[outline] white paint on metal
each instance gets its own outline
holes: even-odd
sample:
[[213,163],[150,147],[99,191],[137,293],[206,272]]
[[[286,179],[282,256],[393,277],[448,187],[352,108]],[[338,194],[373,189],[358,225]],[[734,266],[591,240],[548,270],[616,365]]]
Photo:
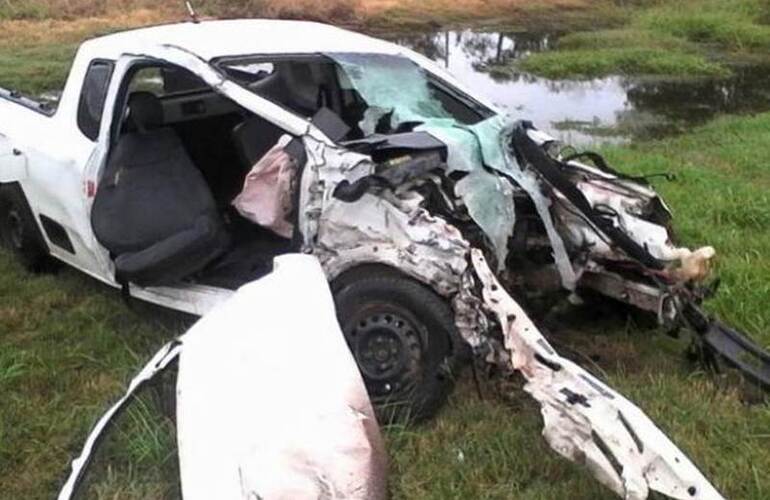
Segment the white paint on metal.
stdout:
[[125,395],[98,421],[78,458],[73,461],[73,471],[59,494],[59,500],[71,499],[107,426],[138,390],[179,356],[177,387],[177,434],[182,492],[186,500],[219,498],[236,499],[385,499],[387,495],[387,457],[378,426],[360,374],[336,320],[334,305],[324,273],[315,257],[293,254],[276,258],[274,272],[259,280],[246,285],[197,323],[181,338],[163,347],[131,382]]
[[562,456],[576,463],[585,464],[599,481],[626,500],[645,500],[652,490],[676,499],[718,500],[723,498],[696,467],[639,408],[574,363],[558,355],[521,308],[497,281],[480,251],[473,249],[472,264],[482,285],[485,305],[496,317],[502,328],[505,348],[509,354],[507,369],[520,372],[527,381],[524,389],[540,404],[544,422],[543,435],[551,447]]

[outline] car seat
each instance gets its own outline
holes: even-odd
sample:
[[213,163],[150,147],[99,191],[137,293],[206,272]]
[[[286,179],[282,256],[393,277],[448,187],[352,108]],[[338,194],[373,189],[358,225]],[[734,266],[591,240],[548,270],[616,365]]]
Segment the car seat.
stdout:
[[230,239],[211,192],[200,171],[195,167],[174,130],[163,126],[164,121],[162,104],[156,96],[147,92],[137,92],[130,95],[128,105],[129,132],[121,135],[109,158],[95,197],[92,210],[92,225],[96,239],[113,254],[116,270],[116,279],[123,284],[130,282],[142,286],[156,286],[176,283],[196,273],[228,249]]

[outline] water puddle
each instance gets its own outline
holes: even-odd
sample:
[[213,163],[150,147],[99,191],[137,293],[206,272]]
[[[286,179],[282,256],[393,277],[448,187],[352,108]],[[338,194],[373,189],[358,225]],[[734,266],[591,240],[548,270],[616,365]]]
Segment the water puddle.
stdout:
[[770,64],[734,67],[734,77],[718,79],[710,78],[679,80],[641,78],[611,77],[585,81],[562,80],[555,81],[516,71],[494,71],[493,66],[511,62],[535,52],[549,50],[553,46],[559,35],[524,33],[490,33],[465,30],[440,32],[425,35],[393,36],[390,40],[413,49],[440,63],[468,87],[496,104],[517,118],[532,120],[538,127],[567,142],[584,145],[600,143],[622,143],[630,140],[652,138],[676,133],[705,122],[720,113],[752,113],[770,110]]

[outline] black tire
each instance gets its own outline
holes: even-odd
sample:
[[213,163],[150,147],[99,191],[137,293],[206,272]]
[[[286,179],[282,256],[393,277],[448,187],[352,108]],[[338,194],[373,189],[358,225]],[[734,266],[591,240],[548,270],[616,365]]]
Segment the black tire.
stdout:
[[426,286],[386,266],[366,265],[345,273],[332,283],[338,318],[347,342],[357,362],[380,423],[384,425],[395,423],[417,423],[433,417],[443,405],[454,387],[454,382],[468,357],[468,347],[456,331],[452,310],[443,299]]
[[59,262],[50,256],[49,250],[35,221],[34,216],[20,187],[16,184],[0,185],[0,239],[5,247],[12,251],[15,256],[27,270],[37,273],[56,271]]

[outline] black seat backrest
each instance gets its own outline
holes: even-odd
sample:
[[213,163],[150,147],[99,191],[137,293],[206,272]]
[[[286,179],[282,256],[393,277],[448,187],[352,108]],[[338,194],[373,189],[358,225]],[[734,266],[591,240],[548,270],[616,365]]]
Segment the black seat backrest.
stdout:
[[135,92],[130,95],[128,105],[128,114],[127,119],[133,123],[138,131],[143,132],[160,128],[164,122],[163,108],[160,99],[150,92]]
[[202,175],[192,162],[176,133],[171,128],[163,128],[163,111],[157,97],[147,93],[135,93],[130,96],[128,118],[137,130],[122,135],[110,155],[95,198],[92,210],[92,223],[95,234],[100,243],[114,255],[141,251],[194,225],[200,216],[204,215],[222,224],[211,192]]
[[278,127],[258,116],[254,115],[238,125],[232,131],[233,141],[245,173],[274,146],[285,132]]
[[319,106],[319,99],[320,87],[313,74],[310,63],[304,63],[293,61],[276,62],[274,72],[256,82],[249,85],[250,90],[258,95],[274,102],[300,115],[309,117],[315,113]]

